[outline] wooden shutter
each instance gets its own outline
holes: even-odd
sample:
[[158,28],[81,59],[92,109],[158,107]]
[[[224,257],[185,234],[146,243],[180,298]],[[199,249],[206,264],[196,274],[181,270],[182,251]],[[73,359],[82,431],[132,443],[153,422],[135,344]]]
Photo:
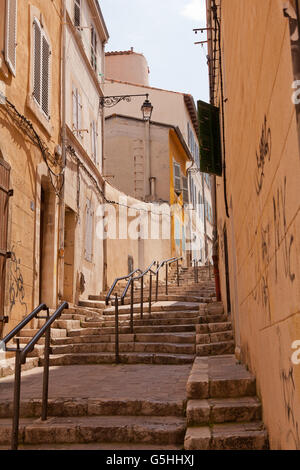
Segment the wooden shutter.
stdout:
[[80,27],[81,25],[81,0],[74,0],[74,26],[76,27]]
[[96,32],[94,27],[92,25],[91,30],[91,63],[94,70],[97,71],[97,37]]
[[220,176],[222,176],[222,165],[221,142],[220,126],[219,113],[219,109],[209,104],[202,101],[198,101],[199,134],[200,154],[200,168],[202,172]]
[[5,47],[5,59],[8,66],[10,70],[15,77],[16,73],[16,52],[17,30],[17,0],[6,0],[6,24]]
[[33,95],[40,106],[41,104],[41,66],[42,44],[42,38],[41,29],[39,25],[35,19],[33,26],[33,42],[34,40],[33,49]]
[[49,96],[50,74],[50,47],[48,42],[45,36],[43,36],[42,41],[42,61],[41,65],[42,73],[42,78],[41,101],[41,105],[44,112],[49,117]]
[[174,188],[175,192],[181,192],[181,171],[180,166],[178,163],[174,162],[173,167],[174,165]]
[[0,227],[0,338],[2,338],[3,326],[6,319],[4,315],[5,293],[6,268],[7,252],[8,219],[8,210],[9,198],[11,194],[9,190],[10,172],[10,166],[0,157]]
[[188,183],[188,181],[187,177],[183,176],[182,177],[183,198],[183,202],[184,204],[188,204],[189,202]]

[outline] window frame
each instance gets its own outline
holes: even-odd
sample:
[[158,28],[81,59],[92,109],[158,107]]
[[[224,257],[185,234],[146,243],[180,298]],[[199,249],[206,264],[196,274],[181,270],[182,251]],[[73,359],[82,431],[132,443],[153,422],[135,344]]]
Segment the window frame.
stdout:
[[[17,26],[18,20],[17,22],[18,16],[18,0],[10,0],[6,0],[5,5],[5,36],[4,53],[5,61],[10,71],[14,77],[16,76],[17,60]],[[10,25],[11,5],[12,1],[16,2],[15,3],[15,9],[14,14],[15,12],[14,25],[14,65],[11,59],[10,40],[11,40],[10,35]]]
[[[49,39],[49,36],[45,30],[45,29],[36,15],[34,15],[32,25],[32,62],[31,66],[32,88],[32,96],[35,103],[39,110],[48,121],[50,121],[51,115],[51,91],[51,73],[52,67],[51,58],[52,52],[51,43]],[[36,84],[35,80],[36,76],[35,72],[36,66],[36,46],[35,42],[36,40],[35,25],[39,28],[41,41],[40,44],[40,65],[39,63],[40,71],[40,81],[39,85],[40,103],[35,94],[35,88]],[[47,114],[43,106],[44,77],[44,48],[44,40],[45,40],[49,49],[47,89]]]

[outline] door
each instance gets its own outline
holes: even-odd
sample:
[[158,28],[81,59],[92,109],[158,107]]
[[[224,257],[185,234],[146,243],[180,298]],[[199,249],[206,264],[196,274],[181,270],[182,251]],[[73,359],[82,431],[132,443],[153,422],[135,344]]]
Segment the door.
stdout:
[[65,222],[64,245],[64,300],[73,303],[74,301],[74,268],[75,246],[75,238],[76,218],[76,213],[66,206],[65,215]]
[[8,256],[7,251],[8,220],[9,197],[12,195],[12,191],[9,190],[10,174],[10,166],[0,157],[0,228],[0,338],[2,338],[3,332],[4,324],[8,319],[4,315],[5,291],[6,267],[6,261]]

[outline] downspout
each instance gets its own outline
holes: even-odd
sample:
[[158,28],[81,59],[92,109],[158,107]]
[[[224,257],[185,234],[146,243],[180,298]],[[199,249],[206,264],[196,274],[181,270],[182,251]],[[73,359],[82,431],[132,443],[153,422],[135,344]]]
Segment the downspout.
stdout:
[[[103,275],[102,288],[102,292],[105,292],[108,288],[108,271],[107,242],[107,237],[103,237]],[[102,113],[101,119],[102,127],[101,132],[102,136],[102,152],[101,159],[102,157],[101,168],[101,176],[103,176],[104,164],[105,139],[104,133],[105,131],[105,117],[104,108],[98,110]],[[102,47],[102,75],[103,81],[102,86],[105,81],[105,46],[106,42],[103,40]],[[103,187],[103,192],[106,197],[106,184],[104,180]]]
[[[66,0],[62,0],[63,15],[62,30],[61,53],[61,126],[62,154],[62,163],[64,171],[63,176],[65,179],[66,157]],[[60,194],[59,207],[59,241],[58,264],[58,298],[63,299],[64,273],[64,241],[65,219],[65,185],[64,183]]]

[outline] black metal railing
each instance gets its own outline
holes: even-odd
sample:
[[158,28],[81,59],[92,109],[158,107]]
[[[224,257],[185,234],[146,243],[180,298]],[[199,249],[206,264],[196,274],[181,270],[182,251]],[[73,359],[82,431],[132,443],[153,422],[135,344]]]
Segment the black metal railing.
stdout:
[[[156,287],[155,300],[158,301],[159,276],[159,272],[164,266],[166,267],[165,286],[166,295],[168,295],[168,269],[170,265],[176,262],[177,264],[176,268],[177,276],[177,285],[180,286],[179,269],[179,262],[183,257],[176,258],[172,257],[161,262],[154,261],[142,272],[140,268],[135,270],[127,276],[116,278],[106,297],[106,304],[108,304],[114,289],[120,280],[127,280],[126,286],[120,297],[121,303],[123,305],[124,301],[129,289],[130,289],[130,333],[134,334],[134,287],[137,281],[140,281],[140,319],[143,319],[144,313],[144,282],[145,276],[149,276],[148,318],[151,318],[153,276],[156,276]],[[115,309],[115,362],[120,363],[119,346],[119,299],[118,294],[115,294],[115,299],[114,303]],[[152,268],[156,265],[156,269]]]
[[[49,365],[51,333],[51,324],[62,314],[63,310],[68,308],[68,303],[64,301],[50,317],[49,310],[46,304],[41,304],[35,309],[10,332],[2,341],[5,346],[5,351],[16,352],[15,367],[14,394],[13,407],[13,422],[11,442],[11,450],[17,450],[18,446],[20,407],[21,375],[21,366],[26,363],[26,360],[29,353],[32,352],[39,339],[45,334],[44,357],[43,383],[42,402],[42,409],[41,418],[44,422],[47,418],[48,406]],[[6,347],[7,343],[17,336],[20,331],[34,318],[39,319],[46,319],[45,323],[22,350],[20,347],[20,339],[16,337],[16,348],[10,347]],[[46,316],[38,316],[41,311],[45,311],[47,312]]]

